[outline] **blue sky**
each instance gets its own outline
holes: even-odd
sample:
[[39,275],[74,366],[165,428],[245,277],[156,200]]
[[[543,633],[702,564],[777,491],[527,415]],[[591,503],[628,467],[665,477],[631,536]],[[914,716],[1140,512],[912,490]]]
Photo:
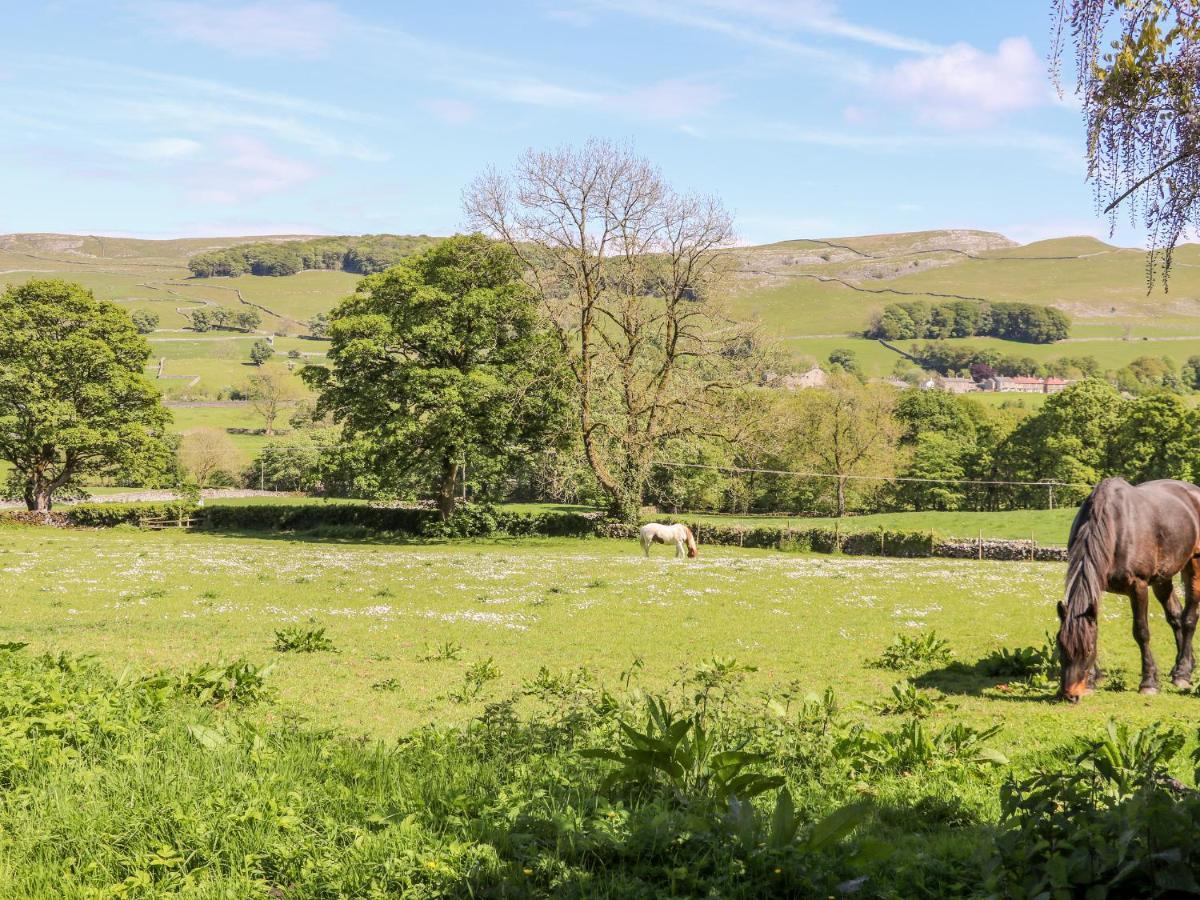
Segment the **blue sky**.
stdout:
[[[942,0],[580,0],[440,3],[286,0],[54,0],[12,5],[0,42],[0,231],[62,231],[162,237],[203,234],[416,232],[447,233],[462,227],[461,190],[484,167],[508,165],[522,149],[580,142],[591,135],[629,141],[680,188],[716,194],[730,207],[744,242],[954,227],[996,229],[1022,241],[1063,234],[1108,234],[1084,179],[1082,123],[1072,101],[1058,99],[1048,80],[1049,0],[962,3]],[[1118,242],[1141,243],[1140,230],[1122,226]]]

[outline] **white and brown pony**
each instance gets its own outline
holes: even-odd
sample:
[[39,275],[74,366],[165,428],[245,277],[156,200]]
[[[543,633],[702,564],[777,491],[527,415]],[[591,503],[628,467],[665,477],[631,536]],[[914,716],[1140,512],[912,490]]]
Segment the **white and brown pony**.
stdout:
[[651,545],[657,543],[665,544],[674,543],[676,550],[676,558],[683,557],[686,546],[687,557],[694,559],[697,555],[697,546],[695,538],[690,528],[683,524],[668,525],[656,523],[649,523],[640,527],[640,542],[645,555],[649,558]]

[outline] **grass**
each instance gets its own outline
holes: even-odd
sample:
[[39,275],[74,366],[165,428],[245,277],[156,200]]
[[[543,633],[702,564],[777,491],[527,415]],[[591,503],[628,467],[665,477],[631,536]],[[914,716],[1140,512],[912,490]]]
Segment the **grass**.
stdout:
[[[1018,683],[1018,670],[1042,669],[1042,648],[1064,574],[1061,564],[851,558],[705,548],[697,561],[643,560],[634,542],[531,539],[414,544],[7,527],[0,530],[0,784],[0,834],[6,835],[0,894],[25,897],[82,896],[831,896],[852,880],[870,896],[955,896],[982,893],[986,857],[1022,878],[1031,840],[998,821],[1002,782],[1042,766],[1060,769],[1113,718],[1135,729],[1159,721],[1183,733],[1163,762],[1180,777],[1199,699],[1166,686],[1158,697],[1104,689],[1074,708],[1048,702],[1050,682]],[[1137,656],[1123,603],[1101,607],[1101,661],[1116,684],[1130,682]],[[1156,623],[1153,645],[1163,669],[1170,660],[1167,628]]]
[[[318,725],[393,739],[422,724],[463,722],[546,667],[553,672],[582,666],[612,684],[634,659],[644,659],[647,684],[665,686],[689,663],[717,654],[754,662],[753,688],[796,681],[807,692],[834,686],[845,701],[874,702],[887,695],[895,678],[869,665],[897,636],[933,628],[968,665],[1000,648],[1039,644],[1055,625],[1054,603],[1061,591],[1061,564],[820,557],[708,547],[694,563],[679,564],[661,554],[645,562],[634,542],[533,539],[405,545],[114,531],[80,532],[7,528],[0,549],[0,600],[7,612],[0,626],[0,641],[29,641],[33,648],[96,654],[113,668],[190,667],[219,659],[277,664],[270,678],[285,708]],[[1102,693],[1069,712],[1033,697],[1019,702],[989,689],[994,681],[950,668],[927,684],[956,695],[958,719],[979,726],[1006,723],[1003,747],[1018,751],[1028,740],[1082,733],[1112,716],[1137,720],[1194,717],[1196,700],[1169,689],[1152,702],[1133,694]],[[1124,602],[1110,602],[1102,612],[1104,664],[1134,671],[1137,658]],[[278,654],[273,650],[276,630],[325,628],[340,654]],[[472,704],[450,700],[471,667],[491,658],[499,674]],[[1154,645],[1164,672],[1171,660],[1169,630],[1156,623]],[[458,659],[426,662],[429,646],[462,646]],[[383,694],[370,688],[391,678],[404,689]]]

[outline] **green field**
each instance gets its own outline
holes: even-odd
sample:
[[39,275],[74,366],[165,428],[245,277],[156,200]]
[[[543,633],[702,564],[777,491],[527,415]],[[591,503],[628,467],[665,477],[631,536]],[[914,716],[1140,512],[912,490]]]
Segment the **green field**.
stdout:
[[[481,708],[446,699],[470,663],[492,657],[501,674],[487,698],[502,696],[546,665],[552,670],[583,665],[608,682],[640,656],[651,684],[668,684],[679,665],[713,655],[740,657],[759,666],[751,681],[762,687],[797,679],[809,691],[835,685],[847,700],[872,700],[889,690],[895,675],[865,667],[897,633],[932,628],[949,640],[959,659],[970,661],[998,647],[1040,643],[1055,626],[1054,603],[1061,591],[1062,565],[808,556],[707,546],[696,562],[677,564],[664,550],[646,562],[635,542],[532,539],[405,545],[181,534],[52,531],[6,528],[2,535],[0,596],[8,613],[0,627],[0,640],[97,654],[114,667],[186,666],[211,659],[279,660],[275,679],[285,706],[322,725],[391,738],[425,722],[463,722]],[[1005,748],[1019,751],[1028,738],[1091,727],[1111,716],[1185,715],[1196,701],[1168,693],[1152,702],[1134,695],[1102,694],[1065,717],[1059,707],[1038,703],[1013,704],[975,687],[957,698],[959,718],[976,723],[1006,722]],[[281,656],[271,650],[274,629],[310,621],[325,627],[340,653]],[[1104,655],[1108,665],[1132,669],[1137,658],[1125,602],[1114,600],[1104,609]],[[429,663],[420,660],[428,647],[461,643],[462,660]],[[392,677],[406,688],[383,698],[369,686]],[[1156,653],[1168,660],[1169,629],[1156,626]]]
[[[831,896],[851,880],[872,897],[980,894],[1006,866],[1018,875],[1031,845],[999,820],[1002,783],[1043,766],[1069,771],[1082,739],[1097,739],[1114,718],[1129,727],[1176,727],[1189,737],[1160,759],[1172,775],[1185,778],[1197,697],[1166,686],[1156,698],[1135,693],[1137,658],[1124,602],[1104,603],[1100,651],[1109,685],[1073,708],[1049,702],[1055,683],[992,672],[989,653],[1045,644],[1064,573],[1062,564],[854,558],[706,548],[698,560],[643,559],[633,541],[534,539],[414,543],[54,529],[0,527],[0,764],[1,893],[24,897],[724,896]],[[722,756],[681,756],[687,767],[626,770],[633,782],[607,781],[635,729],[645,728],[648,696],[685,738],[700,727]],[[881,664],[897,635],[943,639],[942,656],[915,657],[897,672]],[[728,798],[709,780],[719,764],[747,772],[736,791],[763,791],[754,804]],[[1155,620],[1154,647],[1164,672],[1172,659],[1168,629]],[[281,652],[286,629],[317,645],[315,652]],[[598,746],[607,759],[587,758],[579,750]],[[1169,838],[1191,846],[1187,828]]]

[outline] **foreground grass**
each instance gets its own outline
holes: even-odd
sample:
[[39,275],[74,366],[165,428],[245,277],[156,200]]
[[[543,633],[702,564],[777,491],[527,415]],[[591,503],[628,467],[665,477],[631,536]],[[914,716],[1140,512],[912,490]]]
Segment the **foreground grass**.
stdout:
[[[692,563],[643,558],[630,542],[534,539],[423,544],[8,527],[0,536],[0,897],[197,897],[201,898],[831,896],[848,884],[867,897],[1030,896],[1123,878],[1131,896],[1154,893],[1164,845],[1187,866],[1200,850],[1191,838],[1200,808],[1178,804],[1153,781],[1160,766],[1190,782],[1183,744],[1193,745],[1197,697],[1171,690],[1147,699],[1126,688],[1136,657],[1121,604],[1102,608],[1102,659],[1113,685],[1072,708],[1047,702],[1053,685],[988,668],[992,651],[1042,644],[1063,573],[1057,564],[818,557],[709,547]],[[1179,728],[1169,747],[1136,736],[1113,774],[1133,787],[1092,788],[1085,797],[1056,775],[1041,794],[1014,785],[1040,767],[1071,772],[1083,739],[1096,739],[1110,718],[1138,727],[1161,721]],[[1143,841],[1145,829],[1166,814],[1178,821],[1169,834]],[[1020,798],[1023,819],[1001,814],[1004,795]],[[1167,629],[1157,628],[1155,650],[1168,663]]]

